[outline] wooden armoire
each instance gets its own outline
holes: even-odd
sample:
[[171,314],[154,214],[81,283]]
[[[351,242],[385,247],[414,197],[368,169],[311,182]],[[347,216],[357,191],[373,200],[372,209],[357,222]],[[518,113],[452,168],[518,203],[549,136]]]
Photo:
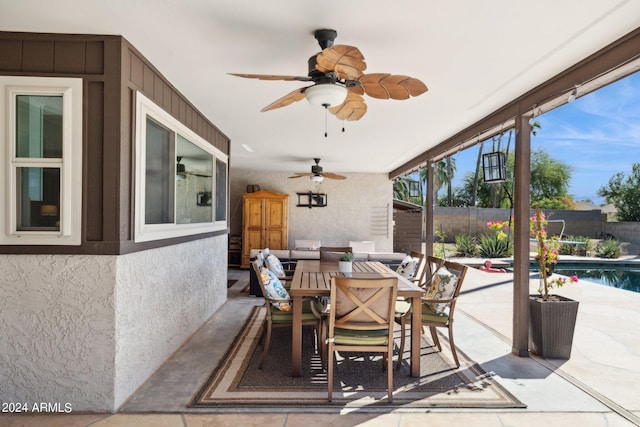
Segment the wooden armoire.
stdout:
[[288,194],[279,194],[264,190],[243,194],[243,222],[242,245],[242,255],[241,268],[250,268],[250,253],[252,249],[288,249]]

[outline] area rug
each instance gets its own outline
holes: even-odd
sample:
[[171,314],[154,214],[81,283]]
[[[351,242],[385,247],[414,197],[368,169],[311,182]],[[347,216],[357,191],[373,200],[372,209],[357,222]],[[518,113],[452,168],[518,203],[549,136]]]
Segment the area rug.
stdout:
[[[315,352],[311,328],[304,330],[303,347],[302,377],[291,377],[291,331],[287,328],[274,328],[271,345],[263,369],[257,368],[262,352],[261,335],[265,307],[256,307],[224,357],[193,399],[191,407],[247,407],[264,406],[277,407],[308,406],[312,407],[377,408],[385,407],[417,409],[434,408],[522,408],[527,407],[493,380],[491,376],[458,350],[461,366],[456,370],[445,338],[440,338],[444,349],[441,353],[423,339],[421,355],[421,377],[415,378],[409,377],[408,350],[401,368],[394,371],[394,398],[391,404],[386,398],[386,373],[382,369],[381,355],[354,353],[338,354],[334,375],[333,403],[327,402],[327,373],[322,369],[319,355]],[[395,338],[399,340],[400,333],[397,329]]]
[[238,280],[230,279],[228,279],[227,288],[229,288],[233,286]]

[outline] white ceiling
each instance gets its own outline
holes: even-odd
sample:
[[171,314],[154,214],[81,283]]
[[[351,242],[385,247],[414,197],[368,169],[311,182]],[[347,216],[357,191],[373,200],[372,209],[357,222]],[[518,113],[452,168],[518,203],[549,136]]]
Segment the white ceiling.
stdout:
[[[636,28],[640,22],[640,0],[538,0],[531,2],[508,0],[400,0],[390,1],[211,0],[0,0],[0,30],[122,35],[138,49],[146,58],[232,141],[231,163],[233,167],[308,172],[315,157],[321,157],[325,171],[342,173],[390,171]],[[369,112],[359,121],[346,123],[346,133],[341,132],[342,122],[330,115],[327,119],[328,137],[324,138],[325,114],[321,107],[313,107],[304,100],[277,110],[261,113],[261,108],[306,83],[290,81],[258,81],[229,76],[229,72],[266,74],[307,75],[307,59],[320,50],[312,32],[320,28],[333,28],[339,33],[335,43],[357,46],[365,56],[367,73],[384,72],[409,75],[425,82],[430,90],[419,97],[401,101],[366,98]],[[245,143],[253,152],[243,149]]]

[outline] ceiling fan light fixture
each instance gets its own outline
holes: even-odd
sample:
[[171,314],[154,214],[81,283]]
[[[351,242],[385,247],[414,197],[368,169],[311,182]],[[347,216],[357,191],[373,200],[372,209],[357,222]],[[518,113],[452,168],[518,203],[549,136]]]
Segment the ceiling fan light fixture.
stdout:
[[306,89],[304,93],[307,101],[313,105],[322,106],[326,108],[339,105],[343,103],[347,95],[347,88],[341,85],[332,83],[324,83],[320,84],[316,84]]
[[321,183],[324,179],[325,178],[321,175],[312,175],[310,178],[312,182]]

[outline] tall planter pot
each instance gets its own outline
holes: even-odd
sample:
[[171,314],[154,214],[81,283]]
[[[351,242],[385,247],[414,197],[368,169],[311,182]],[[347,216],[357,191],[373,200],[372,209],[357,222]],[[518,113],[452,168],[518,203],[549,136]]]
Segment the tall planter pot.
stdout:
[[530,295],[529,300],[530,317],[529,326],[529,348],[531,352],[545,358],[564,359],[570,358],[579,302],[571,299],[555,295],[545,302],[540,295]]

